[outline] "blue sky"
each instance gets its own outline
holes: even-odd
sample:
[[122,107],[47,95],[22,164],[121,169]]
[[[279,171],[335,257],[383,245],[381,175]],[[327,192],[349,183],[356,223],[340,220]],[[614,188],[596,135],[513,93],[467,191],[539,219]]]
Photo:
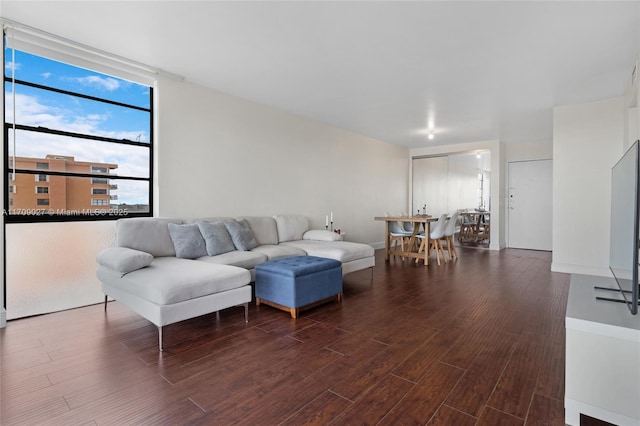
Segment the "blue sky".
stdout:
[[[147,143],[150,138],[149,113],[65,95],[16,84],[15,103],[16,123],[87,134],[106,136],[117,139],[139,140]],[[13,68],[17,80],[24,80],[56,88],[143,107],[149,107],[149,88],[142,85],[15,50],[15,65],[12,61],[12,49],[5,49],[5,74],[10,77]],[[71,155],[78,161],[117,163],[116,174],[147,177],[149,161],[148,149],[129,146],[26,132],[17,132],[15,156],[43,158],[46,154]],[[131,181],[118,181],[119,202],[135,203],[146,202],[148,192],[146,183]],[[5,83],[5,117],[8,122],[13,120],[13,96],[11,83]],[[13,155],[13,138],[10,134],[10,154]]]

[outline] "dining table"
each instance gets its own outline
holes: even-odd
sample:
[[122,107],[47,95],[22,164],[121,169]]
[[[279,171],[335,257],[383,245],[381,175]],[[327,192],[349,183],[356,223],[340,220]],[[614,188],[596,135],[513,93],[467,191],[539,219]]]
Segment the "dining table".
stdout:
[[[424,232],[425,238],[428,238],[430,231],[430,224],[439,220],[429,215],[416,215],[412,216],[389,216],[373,217],[377,221],[385,221],[385,260],[389,260],[392,255],[396,256],[405,257],[418,260],[422,259],[425,266],[429,265],[430,245],[426,243],[424,252],[419,253],[419,245],[416,240],[421,228]],[[413,231],[406,246],[405,250],[396,248],[392,249],[391,244],[391,237],[389,231],[389,223],[394,221],[401,222],[409,222],[413,224]]]
[[[463,225],[457,239],[461,241],[464,239],[470,239],[475,241],[480,240],[488,240],[490,236],[489,231],[490,211],[474,210],[467,211],[462,211],[458,213],[462,218]],[[471,226],[463,226],[466,224]]]

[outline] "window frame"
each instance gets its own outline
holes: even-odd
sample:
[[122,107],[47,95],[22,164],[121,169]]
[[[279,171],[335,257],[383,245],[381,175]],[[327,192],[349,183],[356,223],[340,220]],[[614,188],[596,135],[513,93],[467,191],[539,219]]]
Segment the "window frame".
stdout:
[[[146,112],[149,114],[149,142],[132,141],[127,139],[117,139],[95,135],[78,133],[41,127],[36,127],[7,121],[6,109],[3,109],[3,161],[6,179],[11,182],[15,181],[15,174],[34,175],[37,183],[40,175],[45,175],[42,169],[20,169],[12,167],[14,162],[13,157],[9,155],[9,135],[12,130],[17,130],[93,140],[109,144],[132,145],[148,149],[149,155],[148,177],[116,175],[95,171],[93,165],[88,173],[47,170],[45,182],[49,182],[49,176],[57,176],[75,178],[105,178],[108,183],[119,180],[128,181],[140,181],[148,183],[148,212],[129,212],[124,209],[97,210],[100,214],[90,211],[80,214],[76,212],[54,212],[50,211],[44,214],[22,214],[26,209],[15,209],[10,200],[7,182],[5,186],[3,204],[5,213],[5,223],[26,223],[49,222],[84,221],[116,220],[121,218],[144,217],[152,217],[154,209],[154,122],[155,118],[154,101],[154,85],[142,84],[149,89],[149,104],[148,108],[61,89],[14,78],[7,73],[5,56],[6,46],[6,35],[3,34],[3,48],[2,52],[3,68],[3,79],[2,102],[6,106],[6,83],[15,84],[14,88],[20,85],[90,100],[125,108]],[[104,75],[110,75],[100,71],[92,71]],[[67,61],[67,65],[79,66]],[[126,79],[117,75],[111,75],[117,78]],[[41,55],[24,51],[37,56]],[[52,60],[60,62],[58,58]]]

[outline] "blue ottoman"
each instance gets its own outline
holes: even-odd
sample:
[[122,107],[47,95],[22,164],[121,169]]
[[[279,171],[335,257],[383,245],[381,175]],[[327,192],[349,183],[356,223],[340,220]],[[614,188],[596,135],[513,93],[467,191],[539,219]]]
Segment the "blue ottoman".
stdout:
[[291,312],[292,318],[297,318],[301,309],[312,307],[336,297],[339,302],[342,298],[342,267],[341,262],[336,260],[312,256],[296,256],[272,260],[259,264],[255,269],[255,293],[257,306],[262,303]]

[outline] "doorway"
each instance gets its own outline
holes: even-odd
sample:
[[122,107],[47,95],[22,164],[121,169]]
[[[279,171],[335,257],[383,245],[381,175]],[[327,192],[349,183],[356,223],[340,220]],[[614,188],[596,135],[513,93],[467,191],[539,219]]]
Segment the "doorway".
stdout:
[[508,162],[508,169],[507,214],[508,220],[508,247],[515,248],[552,251],[552,160],[535,160],[529,161]]

